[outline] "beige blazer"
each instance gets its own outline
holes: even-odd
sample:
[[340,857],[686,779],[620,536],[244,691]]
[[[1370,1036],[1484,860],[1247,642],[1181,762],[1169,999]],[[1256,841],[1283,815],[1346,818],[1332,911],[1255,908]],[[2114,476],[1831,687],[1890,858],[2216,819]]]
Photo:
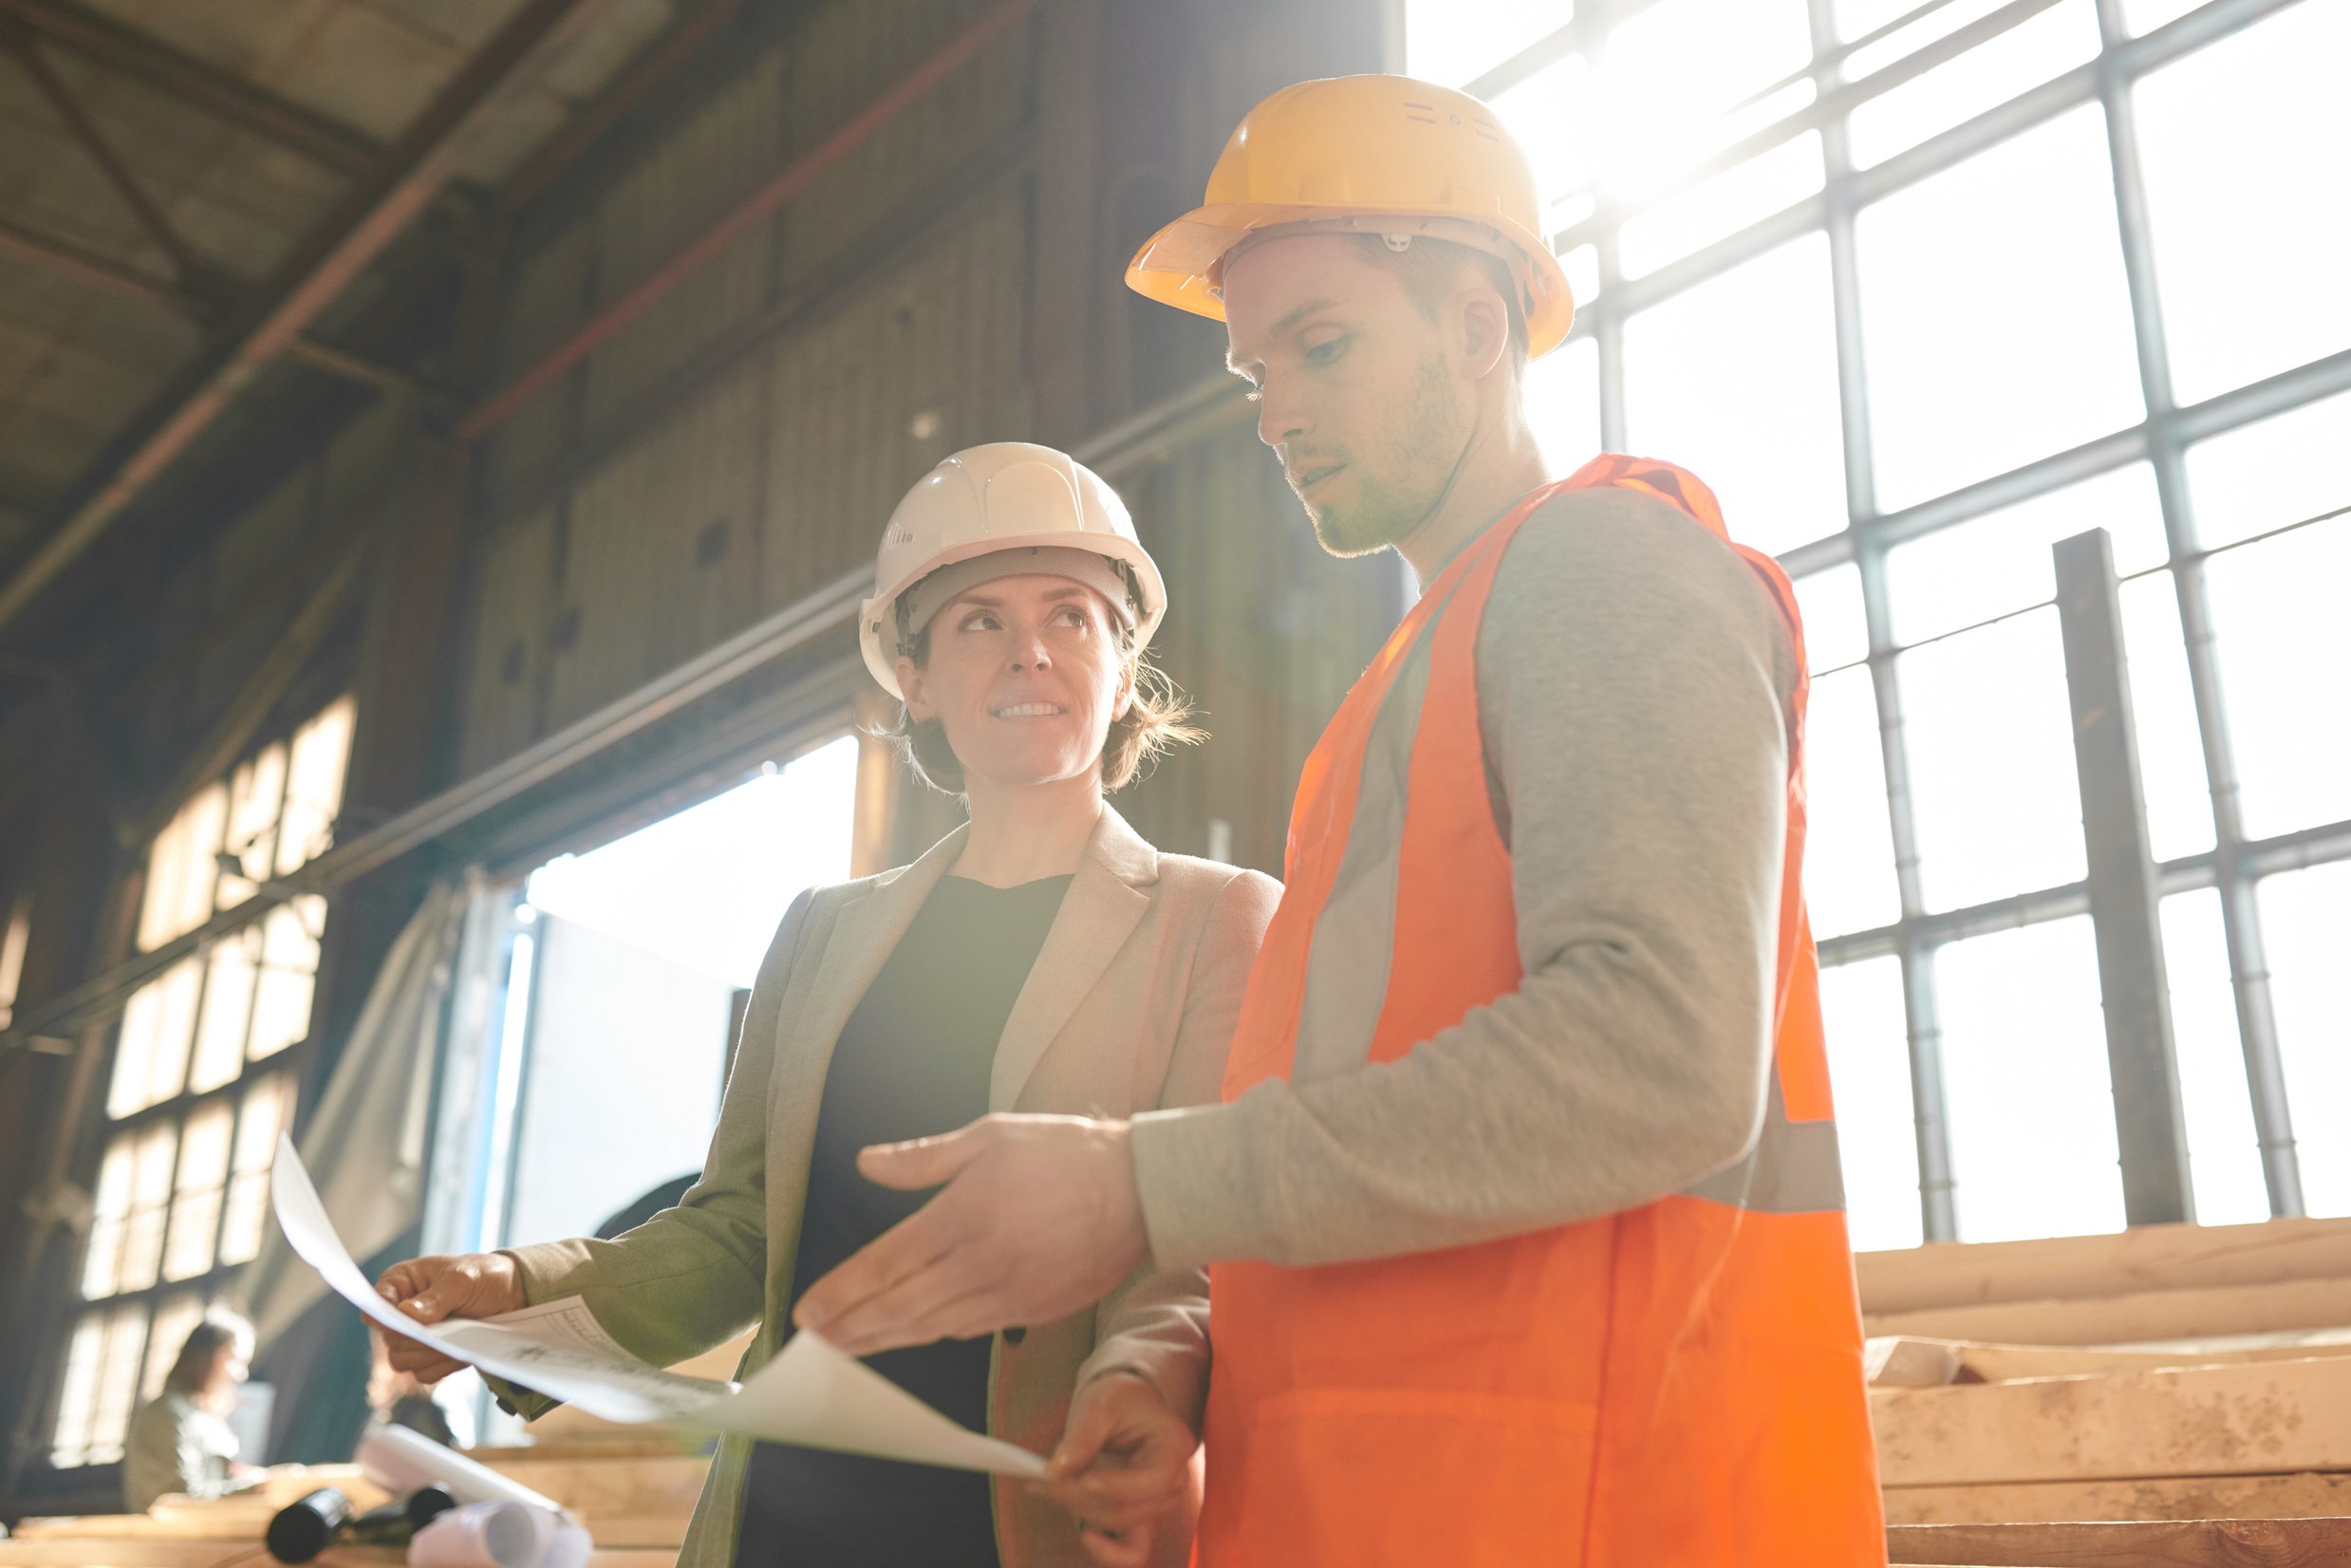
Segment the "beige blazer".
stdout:
[[[673,1365],[760,1324],[737,1377],[763,1366],[789,1335],[786,1310],[815,1126],[830,1058],[848,1017],[964,842],[961,828],[909,867],[801,895],[785,917],[757,978],[703,1175],[678,1205],[611,1242],[578,1239],[513,1249],[530,1303],[580,1294],[616,1341],[654,1365]],[[991,1077],[991,1111],[1118,1115],[1216,1099],[1248,974],[1279,891],[1263,874],[1155,850],[1107,805],[998,1046]],[[991,1433],[1042,1453],[1058,1442],[1073,1391],[1085,1379],[1115,1368],[1149,1376],[1173,1409],[1198,1427],[1207,1367],[1205,1275],[1197,1271],[1158,1273],[1148,1264],[1094,1309],[994,1339],[990,1364]],[[1069,1514],[999,1479],[994,1493],[998,1549],[1006,1568],[1076,1568],[1087,1561]],[[749,1442],[722,1440],[680,1557],[680,1568],[727,1568],[733,1561]],[[1154,1563],[1183,1564],[1189,1543],[1180,1529],[1159,1541]],[[535,1416],[552,1402],[499,1385],[515,1409]]]

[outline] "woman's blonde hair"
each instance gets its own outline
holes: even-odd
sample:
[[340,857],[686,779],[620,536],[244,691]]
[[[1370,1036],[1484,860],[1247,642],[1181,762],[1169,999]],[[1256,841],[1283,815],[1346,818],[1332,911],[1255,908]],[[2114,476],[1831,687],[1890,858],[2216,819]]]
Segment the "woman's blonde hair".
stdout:
[[[1132,698],[1126,711],[1110,724],[1100,757],[1104,789],[1112,793],[1144,775],[1160,756],[1177,744],[1196,744],[1207,738],[1207,732],[1190,722],[1194,713],[1190,701],[1173,681],[1134,649],[1132,630],[1123,630],[1122,643],[1131,679]],[[920,783],[944,793],[961,796],[965,791],[965,776],[940,719],[915,720],[902,702],[895,723],[876,735],[893,744]],[[927,665],[930,629],[926,626],[913,638],[910,657],[918,668]]]

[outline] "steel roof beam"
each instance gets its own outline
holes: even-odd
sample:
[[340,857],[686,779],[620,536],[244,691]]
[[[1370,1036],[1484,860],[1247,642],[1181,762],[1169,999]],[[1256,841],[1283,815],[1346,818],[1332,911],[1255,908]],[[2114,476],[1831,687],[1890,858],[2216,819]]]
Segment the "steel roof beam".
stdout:
[[140,80],[215,117],[327,166],[347,173],[364,173],[382,157],[383,149],[366,136],[177,51],[140,32],[60,0],[0,0],[0,12],[84,56]]
[[307,242],[193,370],[129,436],[84,491],[83,500],[0,590],[0,627],[12,621],[203,434],[261,370],[294,345],[308,327],[403,231],[453,177],[464,150],[540,75],[557,47],[606,18],[624,0],[527,0],[385,155],[380,166]]

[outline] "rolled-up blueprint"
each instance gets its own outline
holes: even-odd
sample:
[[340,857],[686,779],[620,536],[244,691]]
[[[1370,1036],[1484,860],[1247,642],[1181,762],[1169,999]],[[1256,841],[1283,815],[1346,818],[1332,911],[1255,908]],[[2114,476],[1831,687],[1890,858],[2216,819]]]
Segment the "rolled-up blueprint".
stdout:
[[550,1515],[568,1517],[556,1502],[448,1447],[403,1427],[385,1425],[368,1432],[358,1447],[357,1461],[367,1478],[396,1494],[405,1494],[426,1485],[440,1484],[462,1505],[497,1503],[542,1510]]
[[563,1521],[548,1509],[506,1502],[467,1503],[436,1518],[414,1537],[408,1548],[409,1568],[583,1568],[592,1549],[587,1531]]

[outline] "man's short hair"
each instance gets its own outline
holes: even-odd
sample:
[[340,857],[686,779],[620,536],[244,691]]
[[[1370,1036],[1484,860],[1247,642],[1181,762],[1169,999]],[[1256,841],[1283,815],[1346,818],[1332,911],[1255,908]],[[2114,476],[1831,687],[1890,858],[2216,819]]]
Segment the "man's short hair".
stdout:
[[1403,250],[1394,249],[1383,234],[1358,234],[1353,236],[1368,260],[1399,277],[1415,304],[1432,322],[1449,294],[1463,284],[1465,271],[1469,271],[1502,295],[1507,310],[1509,349],[1514,372],[1522,376],[1529,359],[1530,338],[1517,279],[1502,259],[1468,246],[1418,235]]

